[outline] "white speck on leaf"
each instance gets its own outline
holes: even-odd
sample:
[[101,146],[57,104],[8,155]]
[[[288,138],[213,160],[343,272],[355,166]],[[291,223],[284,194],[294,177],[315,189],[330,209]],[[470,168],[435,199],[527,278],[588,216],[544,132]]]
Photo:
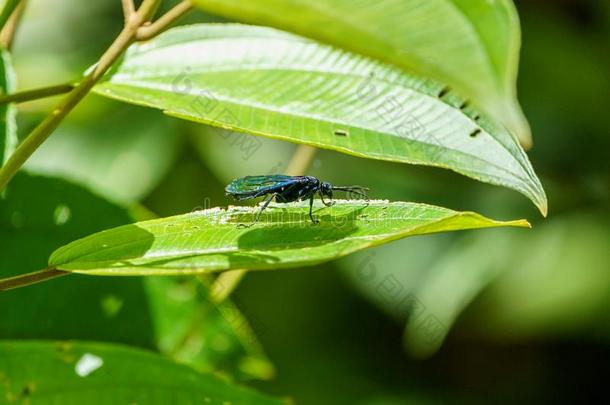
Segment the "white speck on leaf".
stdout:
[[103,366],[103,359],[99,357],[89,353],[85,353],[77,362],[75,366],[75,371],[78,376],[82,377],[86,377],[98,369]]

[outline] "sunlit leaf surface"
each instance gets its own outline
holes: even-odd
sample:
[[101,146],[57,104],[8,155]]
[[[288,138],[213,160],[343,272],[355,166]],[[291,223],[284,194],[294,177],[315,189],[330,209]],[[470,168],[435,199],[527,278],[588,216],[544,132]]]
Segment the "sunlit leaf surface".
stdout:
[[240,269],[274,269],[313,264],[337,258],[362,249],[412,235],[466,229],[503,226],[528,226],[527,221],[497,222],[467,211],[462,213],[443,208],[415,203],[376,201],[369,202],[345,200],[328,209],[318,202],[315,206],[315,216],[321,221],[317,225],[311,222],[308,215],[308,203],[271,205],[260,218],[260,222],[247,228],[243,226],[252,222],[259,207],[231,207],[227,210],[217,208],[163,219],[141,222],[104,231],[73,242],[55,251],[49,260],[49,265],[60,269],[89,274],[113,275],[179,274]]
[[511,0],[381,0],[373,1],[327,0],[195,0],[194,4],[205,11],[248,23],[271,26],[312,38],[392,64],[448,84],[492,115],[515,133],[526,146],[532,144],[529,126],[516,99],[515,89],[520,47],[520,30],[518,16]]
[[[547,206],[545,193],[522,148],[506,130],[470,107],[467,102],[446,91],[446,87],[405,73],[397,69],[302,38],[267,28],[232,25],[211,25],[201,24],[170,30],[152,41],[132,46],[123,61],[96,89],[97,93],[125,101],[162,109],[168,114],[233,130],[313,145],[363,157],[447,168],[481,181],[512,188],[528,196],[545,215]],[[249,150],[257,145],[240,145]]]

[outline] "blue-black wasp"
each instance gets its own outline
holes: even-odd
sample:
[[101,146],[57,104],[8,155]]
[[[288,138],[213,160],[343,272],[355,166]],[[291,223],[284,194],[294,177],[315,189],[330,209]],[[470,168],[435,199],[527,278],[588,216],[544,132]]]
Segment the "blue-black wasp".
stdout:
[[[311,176],[265,175],[258,176],[248,176],[236,179],[227,185],[225,189],[226,195],[230,196],[239,201],[267,196],[253,223],[257,222],[260,216],[274,198],[276,202],[285,203],[309,199],[309,215],[312,222],[318,224],[318,220],[314,219],[312,213],[314,196],[318,194],[325,206],[329,207],[333,205],[333,191],[345,191],[369,200],[367,194],[368,188],[360,186],[334,186],[327,182],[322,182],[318,178]],[[325,198],[329,199],[328,203]]]

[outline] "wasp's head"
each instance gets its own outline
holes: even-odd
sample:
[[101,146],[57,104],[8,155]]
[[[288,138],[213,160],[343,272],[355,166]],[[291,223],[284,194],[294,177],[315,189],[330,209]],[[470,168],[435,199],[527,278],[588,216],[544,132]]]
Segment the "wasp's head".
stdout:
[[320,186],[320,192],[323,196],[327,197],[332,200],[333,196],[333,187],[330,183],[326,182],[322,182]]

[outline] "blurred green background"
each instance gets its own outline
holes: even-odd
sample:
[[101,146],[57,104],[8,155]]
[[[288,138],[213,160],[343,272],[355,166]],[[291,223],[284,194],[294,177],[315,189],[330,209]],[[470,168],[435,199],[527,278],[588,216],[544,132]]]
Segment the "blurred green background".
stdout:
[[[532,127],[535,145],[528,155],[549,196],[549,219],[542,219],[532,205],[517,193],[473,181],[448,171],[360,159],[328,151],[319,151],[309,173],[335,183],[369,184],[372,197],[430,203],[458,210],[472,210],[497,219],[529,218],[535,227],[531,231],[499,229],[410,238],[326,264],[304,269],[249,273],[234,294],[234,301],[249,320],[276,374],[260,357],[253,374],[267,379],[248,382],[265,393],[291,396],[301,404],[391,404],[451,402],[486,403],[490,401],[567,402],[605,393],[605,376],[610,374],[610,116],[607,110],[610,91],[610,2],[603,0],[517,0],[523,37],[518,96]],[[291,144],[239,134],[222,135],[215,129],[166,117],[158,112],[90,96],[63,124],[27,165],[29,173],[60,176],[112,201],[95,215],[84,211],[81,227],[56,238],[55,247],[79,235],[130,221],[115,205],[132,208],[141,215],[144,208],[162,217],[208,206],[227,205],[222,189],[233,177],[284,171],[296,146]],[[120,342],[153,348],[149,309],[164,303],[152,302],[147,292],[159,287],[135,278],[101,279],[78,276],[8,293],[0,301],[0,313],[19,302],[54,302],[48,312],[25,308],[19,319],[2,320],[1,337],[76,338]],[[72,80],[103,51],[122,26],[122,13],[117,1],[78,2],[54,0],[51,8],[43,0],[30,0],[14,46],[13,55],[19,90]],[[56,99],[20,104],[18,123],[21,137],[56,103]],[[52,248],[44,243],[24,262],[16,241],[17,258],[3,257],[3,265],[21,264],[20,272],[36,270]],[[69,296],[77,282],[85,302],[70,318],[56,319],[54,313],[70,307]],[[196,11],[181,22],[198,22],[219,20]],[[437,333],[430,334],[424,320],[432,322]],[[23,328],[25,318],[37,326]],[[78,190],[63,191],[78,198]]]

